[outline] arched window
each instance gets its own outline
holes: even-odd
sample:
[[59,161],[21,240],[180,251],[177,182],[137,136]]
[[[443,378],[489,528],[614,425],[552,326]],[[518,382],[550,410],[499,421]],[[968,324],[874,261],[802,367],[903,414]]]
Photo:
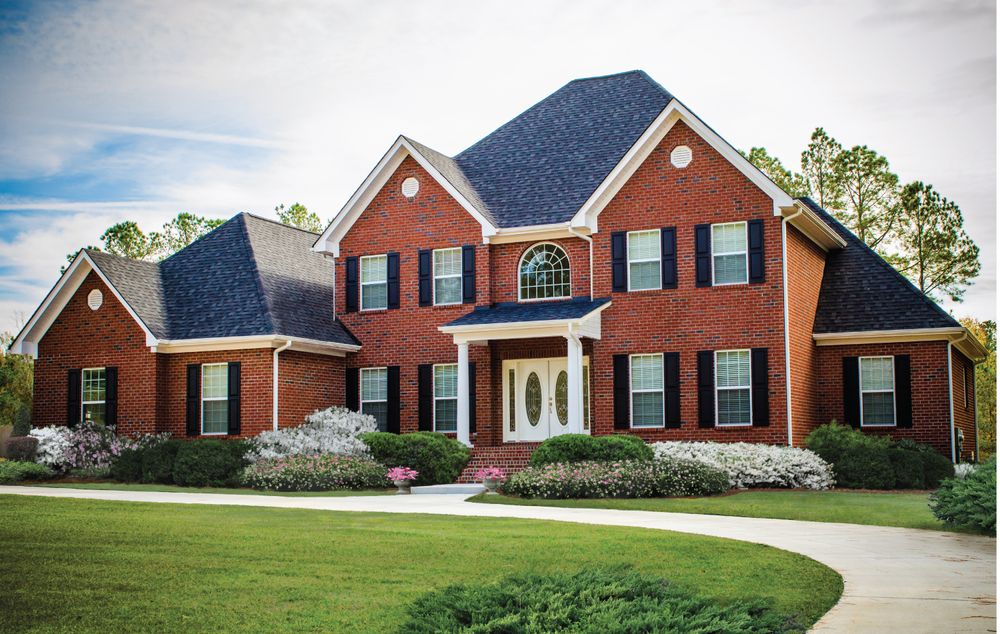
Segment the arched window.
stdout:
[[571,297],[571,283],[569,259],[564,250],[554,243],[541,243],[529,248],[522,256],[519,267],[519,300],[566,298]]

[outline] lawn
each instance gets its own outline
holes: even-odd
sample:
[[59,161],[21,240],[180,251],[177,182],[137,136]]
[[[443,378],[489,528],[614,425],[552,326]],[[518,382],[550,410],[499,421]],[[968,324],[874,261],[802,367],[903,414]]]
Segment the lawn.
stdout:
[[758,597],[773,601],[775,608],[809,626],[834,604],[842,591],[842,579],[832,570],[803,556],[755,544],[661,531],[509,519],[446,517],[240,507],[154,504],[0,495],[0,631],[247,631],[391,631],[403,621],[408,603],[424,592],[458,582],[492,581],[527,571],[545,573],[624,564],[671,579],[679,585],[721,602]]
[[928,507],[928,494],[919,492],[898,493],[894,492],[881,493],[841,491],[761,490],[740,492],[716,497],[690,498],[550,500],[480,495],[471,500],[476,502],[505,504],[655,511],[831,522],[952,531],[933,516]]
[[384,495],[395,493],[395,489],[357,491],[353,490],[302,492],[283,492],[265,491],[245,488],[185,487],[174,485],[108,482],[42,482],[34,481],[20,483],[29,486],[98,490],[111,490],[141,492],[219,493],[224,494],[259,495],[303,497],[334,497]]

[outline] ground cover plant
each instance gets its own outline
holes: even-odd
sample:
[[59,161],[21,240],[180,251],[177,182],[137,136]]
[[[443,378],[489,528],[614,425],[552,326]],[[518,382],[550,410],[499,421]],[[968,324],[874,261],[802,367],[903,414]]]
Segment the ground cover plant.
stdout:
[[990,535],[996,535],[996,474],[997,458],[993,457],[977,467],[964,477],[945,480],[938,491],[931,496],[931,509],[935,516],[950,525]]
[[425,432],[398,434],[383,432],[364,433],[361,437],[375,460],[389,468],[400,467],[412,468],[420,474],[412,484],[419,486],[425,485],[451,483],[455,481],[468,462],[470,455],[470,449],[456,440],[439,433]]
[[639,437],[632,435],[616,435],[594,436],[583,434],[565,434],[549,438],[542,442],[531,455],[529,463],[533,466],[560,463],[645,460],[653,460],[653,449]]
[[320,491],[387,488],[386,467],[366,457],[325,454],[321,455],[298,455],[275,459],[261,460],[246,467],[242,475],[243,484],[252,488],[276,491]]
[[656,461],[584,462],[548,464],[523,470],[510,476],[502,485],[503,493],[528,498],[564,499],[575,498],[639,498],[719,494],[729,489],[728,478],[722,471],[698,462],[672,459]]
[[652,447],[656,459],[681,459],[697,461],[724,471],[727,475],[731,488],[803,488],[821,490],[831,488],[835,481],[831,465],[811,451],[789,447],[748,443],[685,442],[656,442]]

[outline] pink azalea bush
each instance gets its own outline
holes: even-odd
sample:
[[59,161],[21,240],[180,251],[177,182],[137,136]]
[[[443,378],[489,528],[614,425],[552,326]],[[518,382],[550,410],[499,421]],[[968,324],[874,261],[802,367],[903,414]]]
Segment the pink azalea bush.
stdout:
[[387,472],[387,479],[391,481],[407,480],[412,481],[416,479],[419,474],[417,471],[407,467],[394,467]]
[[136,434],[131,437],[116,436],[114,426],[108,427],[90,422],[84,422],[73,428],[58,426],[41,427],[31,430],[30,435],[39,441],[35,461],[58,471],[73,471],[83,475],[96,476],[106,475],[112,464],[121,453],[128,449],[142,449],[162,442],[170,437],[170,433],[150,434]]
[[257,489],[280,491],[316,491],[372,489],[385,488],[386,468],[368,458],[330,454],[300,454],[281,458],[261,460],[245,468],[242,475],[242,482],[247,486]]
[[501,481],[505,479],[506,475],[503,469],[495,466],[490,466],[488,467],[482,468],[474,474],[474,479],[478,481],[491,480]]
[[727,475],[722,471],[693,461],[662,460],[657,462],[634,461],[558,463],[529,468],[510,476],[501,488],[504,493],[529,498],[563,499],[574,498],[635,498],[712,495],[725,492],[729,487]]

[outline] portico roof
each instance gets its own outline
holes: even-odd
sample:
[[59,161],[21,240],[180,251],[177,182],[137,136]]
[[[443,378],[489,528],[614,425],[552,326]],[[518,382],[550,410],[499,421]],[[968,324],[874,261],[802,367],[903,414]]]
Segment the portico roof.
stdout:
[[480,307],[438,328],[442,332],[454,335],[456,343],[479,340],[550,337],[571,334],[600,339],[600,313],[611,304],[611,298],[590,299],[586,297],[561,301],[542,301],[526,303],[501,303],[486,307]]

